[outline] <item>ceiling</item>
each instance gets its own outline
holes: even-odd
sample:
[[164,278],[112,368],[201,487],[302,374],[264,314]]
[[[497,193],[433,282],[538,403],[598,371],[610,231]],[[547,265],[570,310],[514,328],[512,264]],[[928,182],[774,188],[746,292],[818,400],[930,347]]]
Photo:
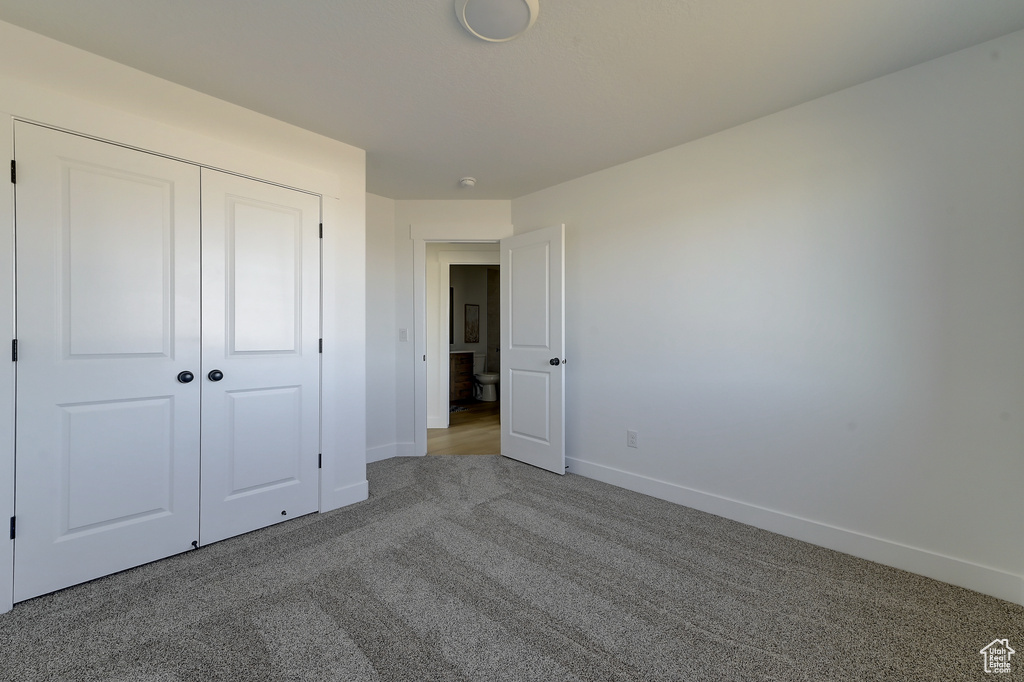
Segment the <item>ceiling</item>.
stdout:
[[[540,0],[539,19],[525,35],[508,43],[486,43],[470,36],[461,26],[449,0],[0,0],[0,19],[122,63],[367,150],[367,191],[394,199],[510,199],[719,131],[1024,27],[1024,0]],[[459,188],[459,178],[469,175],[479,179],[475,190]]]

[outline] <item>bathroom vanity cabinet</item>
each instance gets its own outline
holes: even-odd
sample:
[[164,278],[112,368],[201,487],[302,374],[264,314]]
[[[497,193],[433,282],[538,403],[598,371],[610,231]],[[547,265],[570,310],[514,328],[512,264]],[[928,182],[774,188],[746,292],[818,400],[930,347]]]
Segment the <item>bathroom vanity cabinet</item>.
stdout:
[[474,382],[473,369],[473,351],[452,351],[450,355],[450,402],[472,399],[473,395]]

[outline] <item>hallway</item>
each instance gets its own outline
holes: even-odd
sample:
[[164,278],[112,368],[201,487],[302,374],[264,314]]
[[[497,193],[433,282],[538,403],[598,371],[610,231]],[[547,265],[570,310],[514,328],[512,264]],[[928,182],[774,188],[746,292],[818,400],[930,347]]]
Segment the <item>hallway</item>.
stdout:
[[473,401],[460,405],[466,410],[450,413],[448,429],[428,429],[427,455],[463,455],[500,454],[500,402],[477,402]]

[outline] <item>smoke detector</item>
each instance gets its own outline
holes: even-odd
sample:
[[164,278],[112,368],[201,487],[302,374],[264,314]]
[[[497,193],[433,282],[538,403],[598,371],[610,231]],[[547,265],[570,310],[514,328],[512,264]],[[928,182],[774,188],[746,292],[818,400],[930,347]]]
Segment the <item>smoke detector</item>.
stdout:
[[464,177],[460,179],[459,184],[461,187],[469,189],[475,187],[476,179],[472,177]]
[[504,42],[512,40],[526,31],[535,21],[539,11],[538,0],[455,0],[456,13],[460,22],[467,31],[479,39],[490,42]]

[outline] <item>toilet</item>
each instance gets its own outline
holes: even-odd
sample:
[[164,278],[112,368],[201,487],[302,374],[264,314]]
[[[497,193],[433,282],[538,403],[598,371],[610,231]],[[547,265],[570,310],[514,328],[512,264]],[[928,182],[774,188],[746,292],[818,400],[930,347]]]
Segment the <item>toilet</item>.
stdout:
[[476,382],[474,386],[474,396],[477,400],[485,402],[493,402],[498,400],[497,387],[500,375],[499,373],[488,372],[484,371],[486,362],[486,356],[474,356],[474,377]]
[[488,402],[492,402],[497,400],[497,386],[500,374],[496,373],[481,373],[474,375],[476,380],[475,391],[475,396],[477,400]]

